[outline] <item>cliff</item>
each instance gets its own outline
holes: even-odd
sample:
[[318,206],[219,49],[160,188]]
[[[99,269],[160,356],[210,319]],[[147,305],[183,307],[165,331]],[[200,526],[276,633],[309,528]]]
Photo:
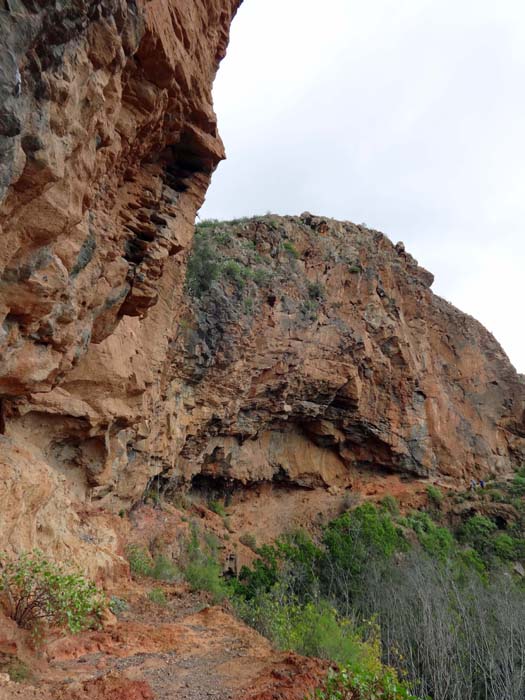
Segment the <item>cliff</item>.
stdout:
[[270,216],[224,224],[199,224],[188,266],[196,216],[215,166],[224,155],[211,103],[211,86],[239,0],[121,2],[116,0],[54,4],[10,0],[1,11],[0,110],[0,383],[1,405],[0,466],[2,489],[0,531],[9,550],[38,546],[58,557],[73,559],[96,574],[122,571],[118,513],[129,510],[152,484],[172,495],[191,485],[222,488],[257,483],[285,484],[300,488],[360,488],[361,479],[388,473],[458,481],[510,471],[525,458],[524,384],[493,337],[482,327],[431,292],[432,277],[403,248],[375,230],[305,214],[296,218]]
[[433,277],[406,252],[403,243],[394,244],[382,233],[346,222],[339,222],[305,213],[300,218],[270,216],[228,223],[204,223],[198,227],[188,282],[192,292],[172,354],[175,395],[183,398],[184,440],[178,470],[185,478],[197,472],[243,481],[282,479],[305,486],[353,484],[362,472],[395,471],[422,477],[448,477],[456,483],[509,472],[524,460],[524,383],[496,341],[480,324],[431,292]]
[[240,0],[153,0],[134,2],[106,0],[53,3],[11,0],[0,4],[0,354],[2,516],[0,526],[5,545],[15,549],[35,545],[96,565],[107,558],[99,535],[83,532],[77,505],[100,497],[108,482],[118,481],[130,498],[137,496],[150,475],[159,470],[146,446],[141,453],[138,482],[126,487],[126,474],[134,471],[135,444],[152,436],[150,427],[161,406],[160,383],[180,301],[187,249],[192,237],[195,212],[202,203],[212,170],[224,155],[212,106],[211,89],[217,67],[226,50],[230,23]]

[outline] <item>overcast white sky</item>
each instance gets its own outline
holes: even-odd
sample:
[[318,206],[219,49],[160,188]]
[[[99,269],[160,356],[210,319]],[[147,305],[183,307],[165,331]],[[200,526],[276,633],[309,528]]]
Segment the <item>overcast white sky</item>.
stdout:
[[518,370],[525,373],[525,324],[523,319],[525,247],[525,0],[323,0],[245,0],[234,22],[228,55],[221,67],[214,87],[215,105],[228,158],[217,171],[200,216],[224,219],[264,213],[297,214],[306,211],[365,224],[385,232],[395,242],[402,239],[411,253],[437,276],[433,290],[481,321],[496,335]]

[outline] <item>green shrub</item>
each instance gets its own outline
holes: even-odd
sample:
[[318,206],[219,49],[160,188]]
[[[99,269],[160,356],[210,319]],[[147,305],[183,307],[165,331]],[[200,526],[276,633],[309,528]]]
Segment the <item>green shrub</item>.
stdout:
[[126,547],[126,554],[130,567],[131,574],[135,577],[140,576],[149,576],[153,566],[152,558],[146,548],[136,544],[131,544]]
[[224,505],[220,501],[216,500],[210,500],[208,503],[208,507],[211,511],[224,518],[226,515],[226,511]]
[[246,283],[246,280],[251,277],[251,273],[250,269],[234,260],[228,260],[221,266],[221,272],[235,284],[239,290],[243,289]]
[[337,671],[329,671],[327,678],[323,685],[308,696],[308,700],[420,700],[412,694],[409,687],[405,682],[400,680],[395,670],[383,666],[379,671],[372,672],[366,671],[362,672],[344,668]]
[[303,316],[308,320],[312,321],[316,320],[318,315],[319,309],[319,302],[311,299],[307,299],[301,304],[300,311]]
[[388,493],[387,495],[382,498],[380,503],[381,507],[387,511],[390,515],[394,516],[398,516],[400,511],[399,510],[399,505],[396,498]]
[[308,282],[307,289],[308,287],[308,295],[311,300],[315,300],[319,301],[323,299],[325,295],[324,286],[319,282]]
[[227,590],[222,575],[222,570],[217,558],[216,545],[215,539],[208,538],[205,544],[205,549],[201,548],[197,527],[192,524],[192,533],[186,549],[186,564],[183,571],[183,575],[193,590],[202,590],[211,593],[214,602],[221,602],[226,596]]
[[163,581],[172,582],[178,577],[179,572],[176,566],[165,556],[161,554],[157,554],[153,560],[149,552],[145,547],[135,544],[130,544],[126,549],[126,555],[130,565],[131,574],[135,577],[147,577]]
[[287,253],[289,257],[293,259],[297,259],[299,258],[299,254],[292,242],[285,240],[282,245],[283,249],[283,250]]
[[256,539],[254,535],[250,533],[243,533],[239,538],[240,543],[246,546],[255,551],[257,550],[257,546]]
[[51,562],[45,558],[42,552],[36,550],[20,554],[17,558],[10,558],[4,553],[0,553],[0,592],[4,600],[7,613],[21,628],[34,629],[43,622],[60,627],[66,627],[73,633],[97,624],[106,604],[105,596],[94,584],[79,573],[67,573],[62,567]]
[[179,577],[179,571],[172,561],[162,554],[159,554],[155,557],[153,565],[147,575],[156,580],[170,582],[172,582]]
[[350,274],[358,274],[362,272],[362,266],[359,264],[354,263],[350,263],[349,265],[348,263],[348,270]]
[[17,658],[9,661],[7,664],[0,666],[0,671],[7,673],[11,681],[17,683],[23,683],[27,681],[31,681],[33,678],[33,674],[27,664]]
[[129,606],[126,600],[116,596],[111,596],[109,603],[109,608],[112,613],[117,616],[128,609]]
[[272,273],[260,267],[253,270],[253,279],[255,283],[259,286],[264,286],[268,285],[272,278]]
[[519,496],[525,496],[525,476],[518,473],[513,479],[509,487],[509,491],[512,495]]
[[217,250],[210,243],[203,232],[197,231],[195,236],[192,250],[188,262],[186,276],[186,288],[191,295],[198,298],[210,289],[213,283],[218,277],[220,268]]
[[461,540],[471,545],[481,554],[486,554],[490,553],[492,546],[491,538],[497,529],[496,524],[485,516],[480,515],[476,515],[469,518],[460,529],[459,534]]
[[516,545],[514,538],[505,533],[501,533],[494,537],[492,543],[494,554],[501,559],[511,561],[517,558]]
[[441,506],[443,499],[443,494],[440,489],[431,484],[426,487],[426,492],[430,502],[437,507]]
[[408,521],[409,525],[416,533],[421,546],[430,554],[443,561],[450,557],[454,557],[456,550],[456,545],[453,535],[448,528],[438,526],[427,513],[417,511],[410,514]]
[[148,599],[155,604],[163,607],[167,605],[167,599],[164,591],[160,588],[152,588],[148,593]]
[[360,578],[370,564],[372,559],[388,559],[397,551],[406,549],[407,545],[400,531],[392,521],[388,513],[379,510],[370,503],[365,503],[335,519],[326,527],[323,536],[322,542],[326,550],[326,558],[330,561],[331,566],[346,571],[348,579],[352,586],[360,587]]

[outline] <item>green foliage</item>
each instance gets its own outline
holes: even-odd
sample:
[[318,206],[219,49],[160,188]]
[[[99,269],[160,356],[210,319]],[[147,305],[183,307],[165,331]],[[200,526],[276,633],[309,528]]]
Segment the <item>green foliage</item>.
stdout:
[[109,608],[112,613],[117,616],[128,609],[129,605],[125,599],[115,596],[111,596],[109,603]]
[[430,502],[437,507],[440,507],[443,501],[443,494],[440,489],[431,484],[427,486],[426,491]]
[[24,683],[33,679],[33,675],[29,667],[21,660],[17,658],[11,660],[6,664],[0,666],[0,671],[8,674],[10,681],[17,683]]
[[[202,231],[197,230],[194,239],[192,251],[188,261],[186,277],[186,286],[190,294],[195,297],[199,298],[210,289],[214,281],[218,278],[220,267],[217,257],[217,251]],[[201,224],[201,229],[207,228]]]
[[135,577],[140,576],[149,576],[151,572],[153,564],[151,556],[145,547],[135,544],[127,545],[126,554],[130,567],[131,574]]
[[152,578],[159,581],[174,582],[179,576],[179,571],[172,561],[162,554],[158,554],[155,558],[151,569],[148,575]]
[[485,516],[479,515],[474,515],[467,520],[460,529],[459,533],[461,540],[473,546],[480,554],[484,555],[489,554],[492,548],[492,535],[496,532],[497,528],[496,524]]
[[492,543],[492,547],[495,555],[503,560],[515,560],[517,557],[517,544],[514,538],[505,533],[500,533],[493,538]]
[[308,291],[308,295],[311,300],[315,300],[319,301],[323,299],[325,295],[325,291],[323,285],[319,282],[308,282],[307,287]]
[[223,503],[217,500],[210,500],[208,503],[208,507],[211,511],[224,518],[227,514]]
[[302,304],[300,308],[301,314],[308,320],[313,321],[317,319],[319,308],[319,302],[311,299],[306,299]]
[[510,489],[510,493],[515,496],[521,496],[519,497],[525,496],[525,475],[518,473],[513,479],[511,483]]
[[362,268],[360,264],[350,263],[348,266],[348,271],[352,274],[358,274],[362,272]]
[[283,249],[288,255],[289,257],[293,259],[297,259],[299,258],[299,254],[295,247],[291,241],[285,240],[282,245]]
[[160,588],[152,588],[148,593],[148,599],[155,604],[164,607],[167,605],[167,598],[164,591]]
[[[347,679],[320,687],[312,698],[356,699],[429,697],[439,700],[468,697],[474,700],[522,700],[525,683],[522,674],[522,659],[525,652],[525,618],[522,586],[515,583],[509,572],[501,574],[501,564],[525,554],[525,540],[518,536],[522,526],[516,523],[514,532],[497,532],[492,521],[476,515],[461,529],[461,543],[450,530],[435,523],[427,512],[414,512],[404,518],[389,514],[394,505],[388,501],[377,508],[368,502],[330,522],[317,543],[304,533],[292,533],[258,549],[259,558],[229,586],[234,606],[243,619],[271,639],[277,647],[329,659],[343,665]],[[410,545],[399,529],[400,523],[416,532],[418,544]],[[356,620],[374,620],[368,628],[356,625]]]
[[243,289],[246,283],[246,280],[251,277],[251,272],[249,268],[234,260],[230,259],[223,263],[221,268],[221,272],[235,284],[239,290]]
[[9,557],[4,553],[0,553],[0,592],[5,600],[8,615],[21,627],[27,629],[35,629],[39,624],[44,623],[60,627],[66,627],[72,632],[77,632],[90,626],[97,625],[106,604],[105,596],[94,584],[79,573],[68,573],[62,567],[51,562],[45,558],[41,551],[24,552],[15,559]]
[[197,527],[192,523],[192,531],[190,539],[187,545],[186,557],[187,561],[183,573],[185,578],[193,590],[202,590],[207,591],[212,594],[213,602],[219,602],[225,598],[227,591],[222,575],[221,567],[217,558],[216,541],[209,537],[202,548],[200,544]]
[[402,551],[406,549],[407,545],[400,531],[393,522],[389,514],[379,510],[370,503],[366,503],[339,517],[331,522],[325,530],[322,541],[326,551],[326,556],[330,561],[332,567],[344,569],[347,573],[352,585],[359,586],[359,579],[369,566],[372,560],[388,559],[397,551]]
[[255,283],[259,286],[267,286],[272,278],[271,272],[268,271],[261,267],[257,267],[253,272],[253,279]]
[[363,641],[363,630],[356,629],[351,621],[340,616],[328,602],[322,600],[314,602],[300,603],[297,598],[289,593],[281,583],[267,592],[261,592],[250,602],[236,600],[237,611],[245,621],[267,637],[279,650],[292,650],[304,655],[333,661],[346,664],[355,669],[378,670],[381,666],[379,637],[375,629],[369,641]]
[[420,700],[412,694],[407,683],[399,679],[398,675],[394,669],[383,667],[377,671],[354,671],[346,666],[336,671],[331,670],[322,686],[309,695],[307,700]]
[[421,546],[430,554],[443,561],[450,557],[454,556],[456,549],[455,541],[453,536],[449,529],[436,525],[429,515],[425,513],[417,511],[412,513],[407,519],[409,525],[416,533]]
[[131,574],[135,577],[147,577],[163,581],[171,582],[177,579],[179,572],[176,566],[166,557],[162,554],[157,554],[154,560],[148,551],[145,547],[135,544],[130,544],[126,549],[126,555],[130,565]]
[[387,511],[390,515],[394,516],[398,516],[400,511],[399,510],[399,505],[396,498],[388,493],[387,495],[382,498],[380,503],[381,507]]

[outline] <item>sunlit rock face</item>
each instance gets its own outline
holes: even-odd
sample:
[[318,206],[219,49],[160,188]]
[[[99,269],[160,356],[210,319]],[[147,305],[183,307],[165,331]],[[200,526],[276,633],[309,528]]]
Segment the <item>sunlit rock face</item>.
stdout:
[[[210,93],[217,66],[225,53],[230,24],[240,0],[123,0],[40,2],[37,0],[0,1],[0,395],[2,408],[2,485],[10,483],[13,467],[9,454],[18,454],[18,444],[31,451],[37,465],[46,465],[51,484],[58,474],[64,476],[74,498],[84,501],[121,481],[120,490],[131,498],[157,469],[150,459],[135,459],[130,439],[147,438],[162,397],[159,395],[167,348],[176,328],[187,250],[191,240],[196,209],[201,205],[212,173],[223,154]],[[33,504],[59,497],[59,490],[43,488]],[[54,535],[24,537],[24,542],[44,542]],[[40,482],[47,480],[45,467],[34,469]],[[16,547],[17,528],[10,528],[10,542]]]

